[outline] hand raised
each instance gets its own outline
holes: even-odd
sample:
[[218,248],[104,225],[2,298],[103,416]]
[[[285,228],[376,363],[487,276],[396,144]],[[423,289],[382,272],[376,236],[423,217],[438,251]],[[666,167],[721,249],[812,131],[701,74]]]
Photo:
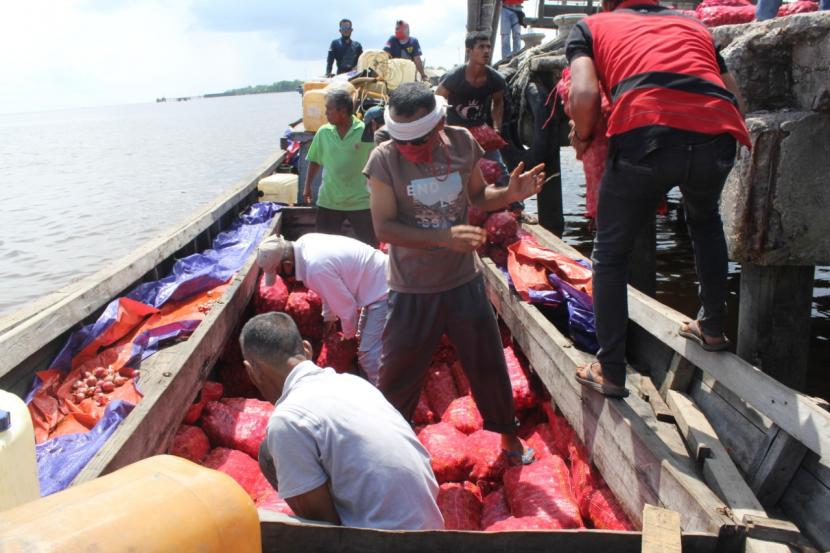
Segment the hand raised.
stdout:
[[541,191],[545,180],[544,164],[539,164],[528,171],[524,171],[524,162],[520,162],[510,175],[510,180],[508,186],[510,193],[511,201],[521,201]]

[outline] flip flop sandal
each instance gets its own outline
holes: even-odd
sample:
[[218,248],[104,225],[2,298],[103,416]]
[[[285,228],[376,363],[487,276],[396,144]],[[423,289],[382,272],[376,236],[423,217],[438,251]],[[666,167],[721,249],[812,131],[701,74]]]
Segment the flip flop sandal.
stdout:
[[703,337],[702,331],[697,321],[693,321],[690,323],[685,323],[685,329],[682,324],[678,333],[679,335],[696,343],[701,346],[704,350],[711,352],[716,352],[728,350],[731,345],[731,343],[725,335],[722,336],[723,341],[716,344],[707,343]]
[[511,451],[504,449],[502,451],[507,457],[512,466],[525,465],[529,465],[535,461],[535,450],[529,447],[523,452]]
[[581,384],[611,398],[624,398],[629,395],[629,391],[623,386],[619,386],[611,384],[597,382],[594,378],[594,374],[592,370],[593,365],[599,365],[595,362],[590,364],[577,367],[577,369],[584,368],[587,370],[587,377],[583,378],[578,375],[575,375],[577,381]]

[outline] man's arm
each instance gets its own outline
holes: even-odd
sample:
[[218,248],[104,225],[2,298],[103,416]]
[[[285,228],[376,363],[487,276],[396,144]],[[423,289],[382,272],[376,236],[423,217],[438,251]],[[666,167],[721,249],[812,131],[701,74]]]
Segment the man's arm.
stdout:
[[504,109],[504,95],[503,91],[498,91],[492,95],[492,112],[493,126],[497,133],[501,133],[503,123]]
[[744,99],[738,86],[731,72],[727,71],[720,75],[725,86],[737,99],[739,109],[742,115],[746,115],[747,109]]
[[290,498],[286,498],[285,500],[297,516],[311,520],[328,522],[335,525],[341,525],[341,520],[335,508],[329,488],[329,483],[327,482],[322,485],[308,492]]
[[486,233],[480,228],[468,225],[457,225],[449,229],[428,229],[414,228],[397,222],[397,201],[393,190],[390,185],[371,176],[369,180],[371,212],[374,228],[378,240],[400,246],[412,248],[429,249],[437,247],[444,247],[455,251],[466,252],[473,251],[481,245],[486,238]]
[[317,162],[310,161],[307,168],[303,191],[303,196],[304,202],[308,205],[312,205],[312,183],[320,169],[321,166]]
[[598,79],[593,59],[587,56],[579,56],[572,60],[570,65],[571,73],[570,112],[572,120],[571,142],[577,153],[578,160],[591,141],[593,131],[599,121],[601,104]]
[[484,211],[495,211],[504,208],[514,202],[521,201],[532,195],[540,192],[544,184],[545,175],[544,170],[544,164],[539,164],[528,171],[524,172],[524,163],[520,162],[511,174],[508,186],[498,188],[493,185],[486,185],[478,163],[471,174],[467,188],[469,201],[475,207]]
[[330,48],[328,52],[326,70],[325,75],[328,77],[333,75],[332,71],[333,63],[335,60],[335,42],[333,41],[330,46]]
[[417,55],[412,58],[418,72],[421,76],[424,81],[429,80],[425,72],[420,55]]
[[436,90],[435,94],[438,95],[445,97],[447,99],[449,99],[449,94],[450,92],[448,88],[444,85],[444,81],[442,81],[438,86]]

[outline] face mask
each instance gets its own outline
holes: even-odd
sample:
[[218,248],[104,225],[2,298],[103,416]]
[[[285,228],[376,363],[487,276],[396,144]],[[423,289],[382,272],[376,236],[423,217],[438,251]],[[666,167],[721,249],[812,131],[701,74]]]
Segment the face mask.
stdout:
[[432,163],[432,141],[431,139],[422,144],[401,143],[395,142],[395,146],[402,156],[409,161],[416,164],[423,163]]

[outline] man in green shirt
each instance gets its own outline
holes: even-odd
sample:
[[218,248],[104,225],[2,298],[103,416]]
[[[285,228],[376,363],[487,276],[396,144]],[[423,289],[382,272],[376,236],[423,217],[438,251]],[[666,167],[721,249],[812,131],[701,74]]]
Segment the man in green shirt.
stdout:
[[319,169],[323,167],[322,185],[317,200],[316,232],[331,234],[342,234],[342,225],[346,219],[350,222],[358,239],[374,247],[378,245],[374,232],[369,204],[369,195],[366,178],[362,172],[374,144],[363,141],[364,123],[353,115],[354,105],[351,95],[343,89],[334,89],[326,94],[326,116],[329,123],[321,127],[315,135],[307,155],[309,165],[304,184],[304,200],[309,206],[312,202],[311,185]]

